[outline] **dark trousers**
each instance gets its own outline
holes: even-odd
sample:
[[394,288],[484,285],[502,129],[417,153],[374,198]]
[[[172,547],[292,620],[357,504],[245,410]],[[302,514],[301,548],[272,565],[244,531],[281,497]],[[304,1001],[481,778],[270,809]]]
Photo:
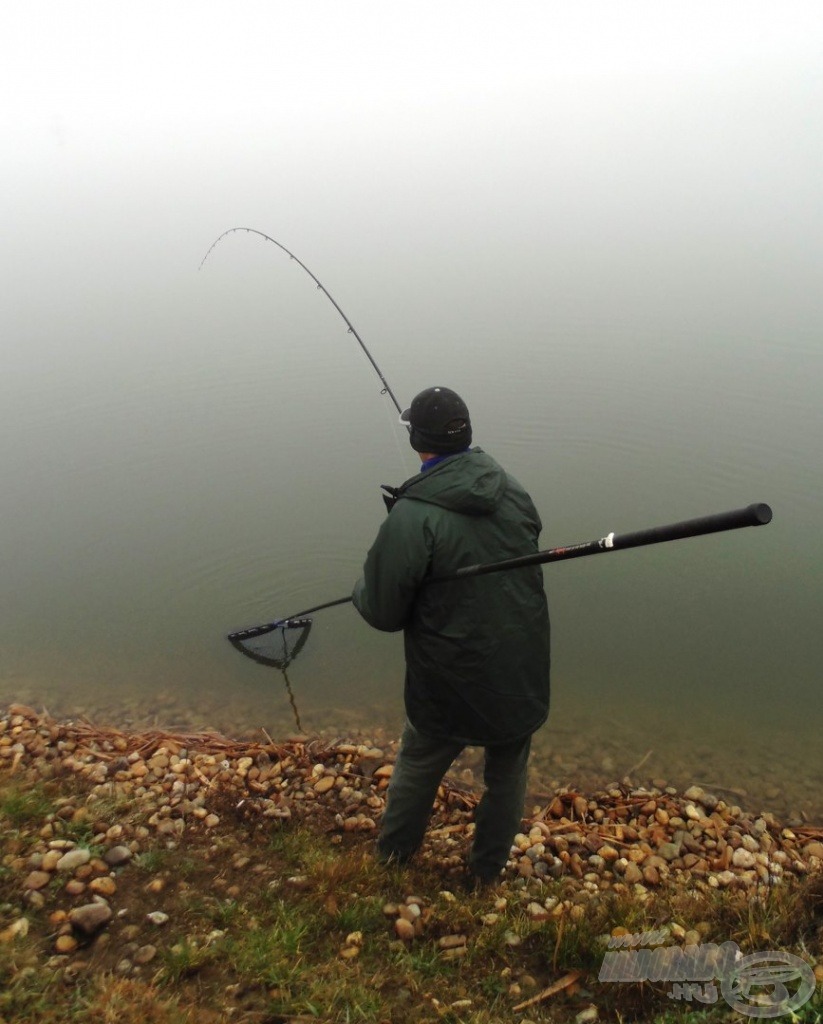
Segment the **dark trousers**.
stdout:
[[[378,840],[378,853],[381,858],[406,861],[421,845],[439,784],[451,764],[464,748],[462,743],[423,735],[407,721],[403,734],[400,749],[389,786],[387,803]],[[527,768],[531,736],[513,743],[486,747],[484,770],[485,791],[475,812],[475,836],[469,859],[469,870],[481,879],[492,880],[505,867],[513,839],[521,825],[527,781]]]

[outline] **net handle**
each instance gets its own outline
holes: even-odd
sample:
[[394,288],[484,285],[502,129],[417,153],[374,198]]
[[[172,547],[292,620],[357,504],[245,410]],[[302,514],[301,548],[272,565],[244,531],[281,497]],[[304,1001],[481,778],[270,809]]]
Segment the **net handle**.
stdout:
[[[621,535],[610,534],[598,540],[540,551],[534,554],[492,563],[467,566],[450,575],[428,579],[423,582],[430,585],[537,564],[563,560],[633,547],[643,546],[746,527],[766,525],[773,519],[772,507],[764,503],[755,503],[743,508]],[[349,595],[304,610],[292,616],[229,634],[228,639],[233,643],[265,634],[321,610],[351,602],[353,597]]]

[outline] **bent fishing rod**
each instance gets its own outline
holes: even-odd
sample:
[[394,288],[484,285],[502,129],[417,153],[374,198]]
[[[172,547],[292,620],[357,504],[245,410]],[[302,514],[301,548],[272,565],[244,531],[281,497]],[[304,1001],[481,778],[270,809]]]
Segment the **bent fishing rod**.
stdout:
[[[591,555],[643,546],[752,526],[767,525],[772,519],[772,509],[766,503],[755,503],[743,508],[625,534],[610,533],[601,539],[546,550],[527,555],[493,563],[466,566],[449,575],[424,579],[424,585],[432,585],[539,564],[566,560]],[[262,636],[277,629],[306,628],[312,621],[306,617],[317,611],[351,602],[352,596],[347,596],[312,607],[273,622],[255,626],[229,634],[226,638],[244,654],[251,654],[241,646],[243,641]]]
[[383,386],[381,393],[388,395],[400,416],[403,411],[385,377],[354,326],[335,299],[310,269],[294,254],[282,244],[263,232],[253,228],[245,227],[234,227],[223,232],[212,244],[201,261],[198,271],[202,268],[214,248],[229,234],[242,231],[256,235],[273,244],[283,251],[305,271],[329,300],[347,325],[348,331],[354,336],[376,373]]

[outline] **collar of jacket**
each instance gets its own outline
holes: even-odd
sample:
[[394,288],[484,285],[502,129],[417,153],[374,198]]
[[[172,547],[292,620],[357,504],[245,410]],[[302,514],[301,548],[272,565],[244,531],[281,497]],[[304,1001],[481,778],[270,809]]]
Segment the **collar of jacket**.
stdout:
[[471,449],[468,447],[457,452],[453,452],[436,455],[429,459],[422,462],[421,467],[421,473],[432,468],[445,460],[454,456],[455,455],[464,454]]

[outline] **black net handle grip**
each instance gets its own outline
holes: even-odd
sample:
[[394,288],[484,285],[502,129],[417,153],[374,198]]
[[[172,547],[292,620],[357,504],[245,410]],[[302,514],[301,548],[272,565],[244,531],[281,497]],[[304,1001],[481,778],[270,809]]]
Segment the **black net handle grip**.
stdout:
[[431,583],[454,580],[531,565],[570,559],[604,552],[648,545],[751,526],[766,525],[772,520],[772,511],[766,503],[756,503],[743,508],[697,518],[681,522],[620,535],[610,534],[598,540],[538,552],[534,554],[486,565],[481,564],[463,567],[450,576],[433,579]]
[[773,515],[771,507],[764,503],[756,503],[740,509],[697,518],[666,526],[651,528],[614,537],[614,548],[619,549],[635,547],[667,541],[725,531],[750,526],[767,525],[772,519]]

